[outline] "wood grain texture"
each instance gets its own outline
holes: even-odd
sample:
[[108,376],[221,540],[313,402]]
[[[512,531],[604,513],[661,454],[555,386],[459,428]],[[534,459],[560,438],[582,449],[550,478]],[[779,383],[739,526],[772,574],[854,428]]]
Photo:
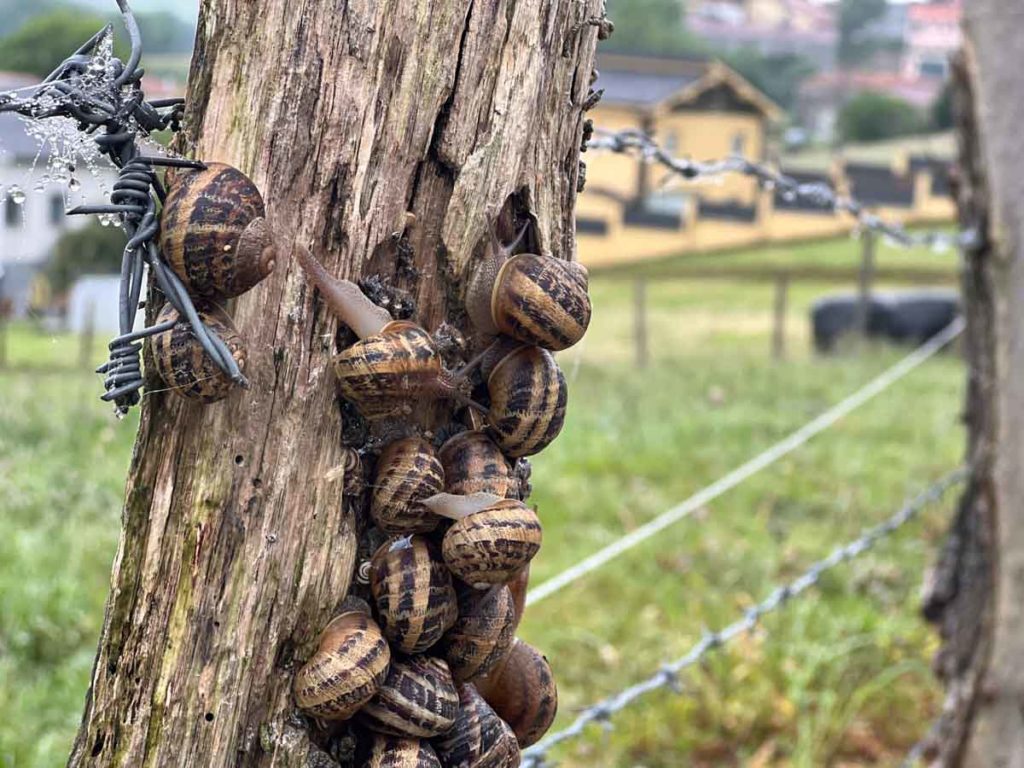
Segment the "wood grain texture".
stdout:
[[[431,330],[447,318],[459,323],[462,279],[485,244],[488,219],[514,207],[535,222],[531,245],[544,254],[573,259],[573,212],[583,118],[597,30],[582,23],[599,13],[599,0],[204,0],[190,82],[186,147],[198,158],[235,164],[261,187],[276,236],[285,244],[301,237],[336,275],[353,278],[374,274],[415,301],[414,319]],[[337,328],[284,250],[273,275],[228,307],[248,347],[247,375],[253,387],[206,408],[163,393],[147,397],[127,488],[123,527],[95,669],[70,766],[295,766],[333,764],[311,739],[308,722],[297,716],[290,688],[295,670],[314,650],[317,636],[348,592],[357,558],[362,510],[344,502],[342,420],[330,368]],[[398,252],[411,253],[413,270],[398,268]]]

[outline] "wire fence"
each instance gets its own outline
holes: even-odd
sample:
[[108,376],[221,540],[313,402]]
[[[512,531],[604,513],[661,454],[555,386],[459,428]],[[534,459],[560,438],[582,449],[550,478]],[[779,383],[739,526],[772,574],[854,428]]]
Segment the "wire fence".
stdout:
[[[540,768],[551,765],[547,757],[553,748],[582,736],[591,724],[609,725],[612,717],[652,692],[664,689],[682,692],[680,677],[682,672],[695,665],[712,652],[725,646],[758,627],[764,617],[780,609],[818,584],[825,573],[864,554],[914,520],[925,507],[940,500],[949,489],[965,480],[969,470],[963,466],[949,473],[912,499],[886,521],[868,529],[856,539],[833,550],[831,554],[813,565],[797,578],[774,589],[766,599],[747,610],[741,618],[717,632],[707,632],[685,655],[667,663],[650,677],[584,709],[568,727],[551,733],[523,753],[522,768]],[[912,754],[908,759],[916,760],[917,756]]]

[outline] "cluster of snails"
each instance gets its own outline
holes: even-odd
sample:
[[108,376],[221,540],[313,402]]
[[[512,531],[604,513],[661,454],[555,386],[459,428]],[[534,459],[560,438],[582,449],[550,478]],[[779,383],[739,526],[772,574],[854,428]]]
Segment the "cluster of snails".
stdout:
[[[187,290],[204,325],[222,339],[241,369],[245,366],[245,345],[222,304],[252,289],[275,269],[276,252],[267,222],[263,198],[254,183],[240,171],[226,164],[210,163],[203,170],[179,169],[168,173],[166,196],[160,216],[160,251]],[[148,338],[156,371],[168,389],[184,397],[210,404],[226,398],[235,384],[230,377],[206,354],[187,320],[168,302],[161,311],[155,323],[167,329]]]
[[511,768],[520,764],[520,750],[537,742],[549,728],[557,711],[557,692],[550,666],[541,653],[515,635],[523,613],[530,562],[541,547],[541,520],[525,503],[513,462],[543,450],[561,431],[566,409],[566,382],[552,354],[577,342],[586,331],[591,313],[586,271],[579,265],[533,254],[513,254],[493,237],[488,257],[467,283],[466,309],[484,349],[456,372],[447,369],[434,337],[411,321],[395,321],[352,283],[332,277],[306,249],[298,246],[295,256],[334,314],[360,338],[332,360],[340,392],[368,421],[409,413],[416,401],[446,400],[469,408],[472,425],[436,446],[423,435],[407,436],[389,443],[377,457],[368,502],[369,517],[384,540],[368,561],[368,600],[349,597],[319,638],[318,648],[295,675],[294,692],[299,709],[320,721],[351,721],[366,733],[364,765],[379,767]]

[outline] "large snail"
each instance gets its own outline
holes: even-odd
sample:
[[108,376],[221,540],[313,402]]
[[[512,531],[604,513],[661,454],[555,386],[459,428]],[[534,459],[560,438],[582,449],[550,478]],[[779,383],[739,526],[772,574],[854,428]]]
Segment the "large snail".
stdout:
[[370,506],[370,514],[376,524],[387,533],[396,534],[421,533],[432,531],[440,520],[421,502],[444,489],[444,472],[440,461],[430,443],[416,436],[392,442],[387,446],[378,459],[373,493]]
[[588,278],[586,269],[578,263],[528,253],[512,254],[521,236],[511,246],[503,246],[491,228],[491,245],[485,257],[477,266],[468,283],[466,297],[466,310],[475,326],[481,332],[492,335],[502,334],[533,345],[556,351],[571,347],[584,336],[591,318],[591,304],[588,293]]
[[[170,329],[150,337],[148,341],[157,372],[167,388],[181,396],[207,403],[213,403],[228,397],[234,386],[234,382],[206,353],[195,336],[191,326],[169,303],[164,306],[157,319],[157,325],[177,321]],[[246,354],[244,345],[231,320],[223,311],[214,306],[198,310],[199,317],[209,330],[217,334],[227,346],[240,368],[244,368]]]
[[444,490],[451,494],[468,495],[475,493],[489,493],[501,497],[512,497],[518,488],[512,470],[500,449],[483,431],[469,430],[456,435],[445,442],[438,454],[444,473]]
[[419,656],[392,662],[387,678],[376,694],[360,711],[359,720],[370,729],[382,734],[410,738],[432,738],[448,732],[454,724],[459,708],[459,699],[448,664],[444,660],[427,656]]
[[371,559],[370,572],[370,586],[384,634],[396,649],[406,654],[419,654],[434,645],[457,619],[457,598],[449,572],[432,544],[421,536],[412,536],[386,543],[380,547]]
[[529,644],[517,639],[506,659],[492,672],[475,683],[480,693],[499,717],[512,728],[521,747],[525,748],[539,741],[549,729],[557,713],[557,690],[549,663],[543,655]]
[[268,223],[263,198],[254,183],[240,171],[228,165],[212,163],[202,170],[178,170],[169,175],[167,195],[161,215],[160,249],[168,263],[181,279],[190,294],[205,298],[231,298],[245,293],[270,274],[275,266],[276,252]]
[[460,710],[454,726],[448,734],[434,741],[438,756],[447,768],[516,768],[520,765],[521,753],[515,734],[508,725],[499,718],[471,684],[465,684],[459,687]]
[[370,768],[443,768],[436,753],[430,744],[419,740],[382,735],[374,735],[370,744],[368,757],[359,764]]
[[542,536],[540,521],[535,513],[519,500],[503,499],[490,494],[477,493],[466,497],[441,493],[422,502],[437,514],[455,520],[454,524],[446,531],[442,546],[444,561],[458,578],[472,586],[482,586],[505,583],[513,578],[519,570],[528,564],[540,549]]
[[389,647],[376,623],[370,618],[368,606],[350,598],[346,610],[330,622],[321,635],[318,649],[296,675],[294,683],[295,699],[300,709],[324,720],[344,720],[350,718],[375,695],[387,677],[391,659]]
[[457,621],[444,636],[439,646],[447,662],[455,682],[460,684],[471,681],[490,672],[511,650],[517,624],[514,597],[506,585],[483,591],[464,588],[460,591],[458,600],[459,614]]

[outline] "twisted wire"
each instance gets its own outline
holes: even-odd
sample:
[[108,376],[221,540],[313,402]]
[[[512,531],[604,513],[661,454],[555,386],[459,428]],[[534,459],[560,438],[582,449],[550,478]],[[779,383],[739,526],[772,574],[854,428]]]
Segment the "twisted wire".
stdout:
[[665,688],[681,692],[680,673],[696,664],[713,651],[754,630],[765,616],[778,610],[817,585],[825,573],[862,555],[915,519],[925,507],[940,500],[949,489],[965,480],[969,473],[968,467],[960,467],[946,475],[903,505],[901,509],[885,521],[864,531],[858,538],[833,550],[827,557],[815,563],[796,579],[775,588],[766,599],[748,609],[740,619],[716,632],[707,632],[684,656],[665,664],[652,676],[584,709],[568,727],[550,734],[523,753],[522,768],[543,768],[550,765],[546,757],[554,747],[582,736],[590,724],[609,723],[612,717],[649,693]]

